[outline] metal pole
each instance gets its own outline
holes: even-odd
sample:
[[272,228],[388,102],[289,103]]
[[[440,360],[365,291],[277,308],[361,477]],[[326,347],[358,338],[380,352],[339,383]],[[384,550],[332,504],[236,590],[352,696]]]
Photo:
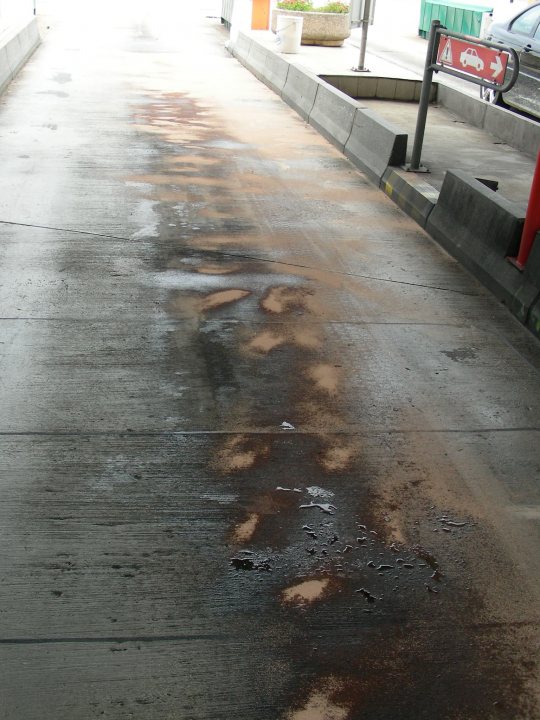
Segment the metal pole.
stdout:
[[359,63],[357,68],[353,68],[354,71],[365,72],[366,71],[365,64],[365,57],[366,53],[368,29],[370,20],[371,8],[371,0],[364,0],[361,24],[361,37],[360,50]]
[[518,269],[523,270],[527,261],[538,231],[540,230],[540,151],[537,158],[528,204],[526,216],[517,258],[509,258],[510,262],[515,265]]
[[420,167],[420,162],[424,136],[431,91],[433,72],[432,65],[437,51],[440,35],[436,32],[441,25],[440,20],[432,20],[430,33],[420,99],[413,149],[412,153],[411,162],[407,169],[411,171],[423,171]]

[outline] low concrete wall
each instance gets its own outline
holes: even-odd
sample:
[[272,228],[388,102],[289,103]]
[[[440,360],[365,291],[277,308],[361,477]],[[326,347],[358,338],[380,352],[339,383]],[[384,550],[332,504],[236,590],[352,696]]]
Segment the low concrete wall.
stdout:
[[346,156],[366,173],[374,183],[380,185],[383,176],[389,166],[393,165],[397,166],[405,163],[408,136],[403,130],[387,122],[370,109],[359,108],[356,112],[350,136],[344,150]]
[[282,95],[287,79],[289,68],[289,64],[284,58],[277,54],[272,53],[267,56],[265,67],[265,75],[264,82],[273,90],[280,95]]
[[309,123],[338,148],[343,151],[349,139],[353,127],[355,115],[360,105],[344,94],[332,87],[319,84],[314,104],[309,117]]
[[438,201],[428,219],[426,226],[427,232],[468,269],[524,322],[529,309],[522,307],[520,312],[514,300],[523,284],[523,275],[505,259],[509,256],[515,256],[518,250],[525,217],[525,209],[504,199],[475,179],[460,171],[447,171]]
[[520,286],[514,295],[510,308],[519,319],[524,323],[540,338],[540,233],[537,233],[533,246],[524,270],[521,277],[521,282]]
[[[422,80],[372,76],[368,74],[325,74],[320,76],[324,81],[352,98],[361,102],[364,99],[377,99],[418,102],[420,97]],[[432,87],[431,99],[435,100],[437,95],[435,83]]]
[[438,84],[437,98],[439,103],[472,125],[488,132],[517,150],[531,157],[536,158],[540,144],[540,123],[531,120],[504,108],[492,105],[472,96],[466,95],[450,87]]
[[29,22],[15,29],[9,34],[2,36],[2,45],[0,48],[0,92],[3,92],[9,83],[16,75],[40,43],[40,38],[36,18],[32,18]]
[[[535,300],[532,304],[527,321],[527,325],[532,332],[538,337],[540,338],[540,294],[539,292]],[[537,236],[529,262],[533,261],[533,252],[536,256],[540,256],[540,236]],[[540,257],[537,261],[535,256],[534,267],[537,273],[536,278],[540,277]],[[527,263],[528,268],[529,263]]]
[[300,69],[294,65],[290,65],[285,84],[282,93],[282,97],[304,120],[308,121],[315,102],[316,97],[320,82],[319,78],[315,75],[310,73],[306,70]]

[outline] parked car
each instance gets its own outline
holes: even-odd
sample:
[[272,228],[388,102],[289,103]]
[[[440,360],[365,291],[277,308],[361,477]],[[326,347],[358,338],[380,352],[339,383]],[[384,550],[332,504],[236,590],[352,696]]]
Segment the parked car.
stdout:
[[514,87],[503,95],[500,92],[481,87],[481,97],[489,102],[496,104],[504,104],[540,118],[540,1],[517,14],[507,21],[499,23],[493,23],[489,28],[486,34],[486,40],[511,47],[517,52],[520,62],[518,79]]

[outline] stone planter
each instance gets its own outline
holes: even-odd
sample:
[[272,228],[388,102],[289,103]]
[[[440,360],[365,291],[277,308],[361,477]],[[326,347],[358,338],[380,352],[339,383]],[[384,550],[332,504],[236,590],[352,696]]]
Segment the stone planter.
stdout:
[[277,16],[291,16],[303,18],[303,25],[301,41],[301,45],[339,46],[343,45],[344,40],[350,36],[350,17],[349,13],[332,13],[295,11],[275,9],[272,12],[271,30],[276,33]]

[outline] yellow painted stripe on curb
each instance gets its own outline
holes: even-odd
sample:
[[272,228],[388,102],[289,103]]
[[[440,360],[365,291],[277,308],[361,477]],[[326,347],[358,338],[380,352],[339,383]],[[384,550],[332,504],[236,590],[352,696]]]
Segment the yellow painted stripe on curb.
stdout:
[[393,192],[393,186],[388,182],[386,182],[385,185],[385,193],[390,197],[392,196]]

